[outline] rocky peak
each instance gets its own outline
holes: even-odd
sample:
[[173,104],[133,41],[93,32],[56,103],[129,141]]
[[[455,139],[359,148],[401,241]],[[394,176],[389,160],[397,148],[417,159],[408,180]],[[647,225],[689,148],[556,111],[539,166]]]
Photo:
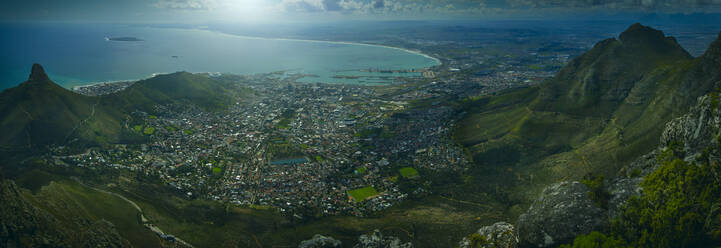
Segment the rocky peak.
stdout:
[[637,23],[632,25],[619,35],[619,41],[626,47],[650,49],[655,53],[678,56],[689,58],[692,56],[680,46],[674,37],[666,36],[662,31]]
[[665,36],[663,32],[641,24],[640,23],[636,23],[632,25],[619,35],[619,40],[625,43],[650,42],[661,42],[664,40]]
[[28,81],[39,82],[46,82],[50,81],[49,77],[48,77],[43,68],[41,65],[36,63],[37,64],[33,64],[30,75]]

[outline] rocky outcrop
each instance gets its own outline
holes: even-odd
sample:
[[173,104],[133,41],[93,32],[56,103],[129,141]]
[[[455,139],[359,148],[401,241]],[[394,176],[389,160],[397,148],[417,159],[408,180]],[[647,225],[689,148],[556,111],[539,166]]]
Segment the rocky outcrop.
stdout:
[[518,238],[521,246],[538,247],[550,247],[572,241],[574,237],[602,228],[608,223],[605,212],[588,197],[589,187],[579,182],[561,182],[546,188],[538,199],[534,201],[528,211],[520,216],[517,223]]
[[718,94],[713,93],[698,98],[698,105],[691,109],[689,113],[668,123],[661,137],[661,146],[665,147],[675,143],[683,146],[683,151],[686,161],[691,161],[698,157],[703,151],[705,147],[707,147],[714,142],[718,142],[714,138],[719,135],[719,126],[721,126],[721,109],[718,108],[719,104],[719,98]]
[[412,243],[403,243],[399,238],[391,236],[384,236],[380,231],[376,229],[372,234],[368,235],[364,234],[359,237],[359,243],[354,246],[354,248],[411,248],[413,247]]
[[464,248],[517,248],[519,240],[516,234],[514,226],[505,222],[499,222],[492,225],[482,227],[475,233],[465,238],[459,243],[459,247]]
[[315,234],[312,239],[303,241],[299,244],[298,248],[337,248],[342,247],[342,242],[331,237],[327,237],[319,234]]
[[613,181],[606,189],[606,190],[611,196],[608,202],[608,206],[607,213],[609,220],[619,216],[626,202],[630,197],[640,195],[642,191],[640,184],[642,180],[642,177],[634,177],[632,178],[619,178]]

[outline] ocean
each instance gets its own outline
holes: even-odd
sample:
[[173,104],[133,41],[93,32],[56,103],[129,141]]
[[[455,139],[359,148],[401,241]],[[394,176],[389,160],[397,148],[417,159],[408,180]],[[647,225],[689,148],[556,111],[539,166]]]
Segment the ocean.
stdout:
[[[266,73],[280,71],[316,75],[298,79],[302,82],[342,83],[355,84],[384,84],[392,82],[397,76],[420,76],[419,72],[386,72],[393,70],[405,70],[426,68],[439,64],[436,59],[417,53],[401,49],[370,45],[348,43],[245,37],[198,29],[160,28],[136,25],[82,24],[0,24],[0,89],[12,87],[27,80],[32,63],[42,64],[52,80],[66,88],[93,83],[143,79],[159,73],[170,73],[178,71],[244,74]],[[143,41],[113,41],[110,37],[135,37]]]

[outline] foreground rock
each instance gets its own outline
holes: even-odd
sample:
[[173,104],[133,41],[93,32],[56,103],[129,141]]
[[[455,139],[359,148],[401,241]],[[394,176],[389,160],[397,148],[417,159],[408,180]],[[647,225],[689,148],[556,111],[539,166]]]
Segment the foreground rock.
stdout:
[[481,228],[475,233],[465,238],[459,243],[459,247],[464,248],[493,248],[497,247],[510,248],[514,248],[518,247],[518,238],[516,235],[514,226],[505,222],[499,222],[489,226],[485,226]]
[[580,182],[561,182],[544,189],[542,194],[531,206],[528,211],[520,216],[517,223],[518,238],[521,246],[538,247],[549,247],[570,242],[578,235],[585,234],[603,227],[608,223],[607,214],[588,197],[589,188]]
[[337,248],[342,246],[342,242],[331,237],[327,237],[319,234],[315,234],[312,239],[303,241],[299,244],[298,248]]
[[354,246],[354,248],[411,248],[413,247],[412,243],[403,243],[399,238],[391,236],[383,236],[381,232],[377,229],[370,235],[361,235],[359,238],[359,243]]

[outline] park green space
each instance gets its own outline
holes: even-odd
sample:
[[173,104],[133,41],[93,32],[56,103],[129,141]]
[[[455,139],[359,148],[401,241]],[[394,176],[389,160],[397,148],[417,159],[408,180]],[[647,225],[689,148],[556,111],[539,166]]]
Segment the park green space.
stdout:
[[370,186],[366,186],[366,187],[356,189],[348,191],[348,194],[352,197],[354,201],[359,202],[363,201],[369,198],[378,194],[378,193],[374,187]]

